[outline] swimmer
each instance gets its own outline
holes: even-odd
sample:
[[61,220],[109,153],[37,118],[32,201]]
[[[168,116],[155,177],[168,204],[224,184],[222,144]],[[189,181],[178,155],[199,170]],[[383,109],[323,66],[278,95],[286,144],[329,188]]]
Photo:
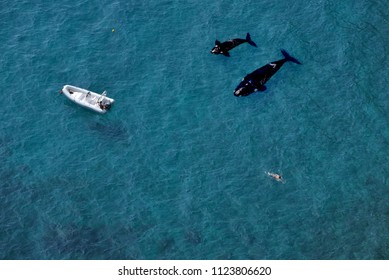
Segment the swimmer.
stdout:
[[277,174],[278,173],[265,172],[266,174],[274,178],[276,181],[284,183],[284,181],[281,175]]

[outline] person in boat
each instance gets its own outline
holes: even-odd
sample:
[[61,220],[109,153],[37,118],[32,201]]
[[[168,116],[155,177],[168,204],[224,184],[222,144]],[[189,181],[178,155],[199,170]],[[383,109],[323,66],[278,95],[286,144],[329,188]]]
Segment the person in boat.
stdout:
[[111,108],[111,104],[109,103],[104,103],[101,101],[99,101],[99,107],[103,110],[109,110]]

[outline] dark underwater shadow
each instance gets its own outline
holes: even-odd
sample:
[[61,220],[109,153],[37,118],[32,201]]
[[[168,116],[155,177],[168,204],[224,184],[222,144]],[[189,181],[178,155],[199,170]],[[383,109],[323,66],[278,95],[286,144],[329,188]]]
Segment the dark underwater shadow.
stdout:
[[192,231],[192,229],[185,232],[185,240],[191,244],[193,245],[197,245],[203,242],[203,239],[200,232],[194,229]]
[[134,245],[139,237],[129,228],[125,227],[114,230],[105,226],[93,226],[72,224],[62,225],[54,225],[52,224],[47,227],[44,235],[42,241],[44,252],[41,257],[43,259],[106,259],[114,260],[123,259],[138,259],[140,253],[135,249]]
[[110,140],[124,142],[126,142],[130,140],[131,136],[127,128],[124,123],[119,121],[103,120],[94,120],[89,122],[88,122],[87,126],[89,130],[93,132],[97,135],[104,138],[108,138]]

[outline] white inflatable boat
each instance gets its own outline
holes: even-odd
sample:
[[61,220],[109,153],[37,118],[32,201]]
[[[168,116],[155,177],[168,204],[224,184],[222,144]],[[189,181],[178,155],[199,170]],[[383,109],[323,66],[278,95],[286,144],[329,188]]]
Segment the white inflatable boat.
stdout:
[[100,94],[84,89],[69,85],[65,85],[61,92],[72,101],[80,105],[81,106],[102,114],[106,113],[111,107],[115,100],[106,96],[106,91]]

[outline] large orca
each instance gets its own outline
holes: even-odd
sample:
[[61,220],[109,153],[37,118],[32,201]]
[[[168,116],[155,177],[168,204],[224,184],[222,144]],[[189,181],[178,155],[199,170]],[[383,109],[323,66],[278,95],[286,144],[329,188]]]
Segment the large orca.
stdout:
[[291,56],[283,49],[281,51],[284,56],[284,59],[272,62],[258,69],[244,77],[241,82],[234,91],[234,96],[246,96],[258,90],[262,91],[266,90],[265,84],[282,66],[285,62],[290,61],[298,64],[302,64],[298,60]]
[[249,33],[247,33],[246,38],[247,39],[242,39],[236,38],[238,39],[232,39],[222,43],[220,41],[216,40],[215,42],[215,46],[211,51],[211,53],[216,54],[222,54],[229,57],[230,56],[229,51],[239,45],[246,42],[253,46],[257,47],[257,45],[252,41]]

